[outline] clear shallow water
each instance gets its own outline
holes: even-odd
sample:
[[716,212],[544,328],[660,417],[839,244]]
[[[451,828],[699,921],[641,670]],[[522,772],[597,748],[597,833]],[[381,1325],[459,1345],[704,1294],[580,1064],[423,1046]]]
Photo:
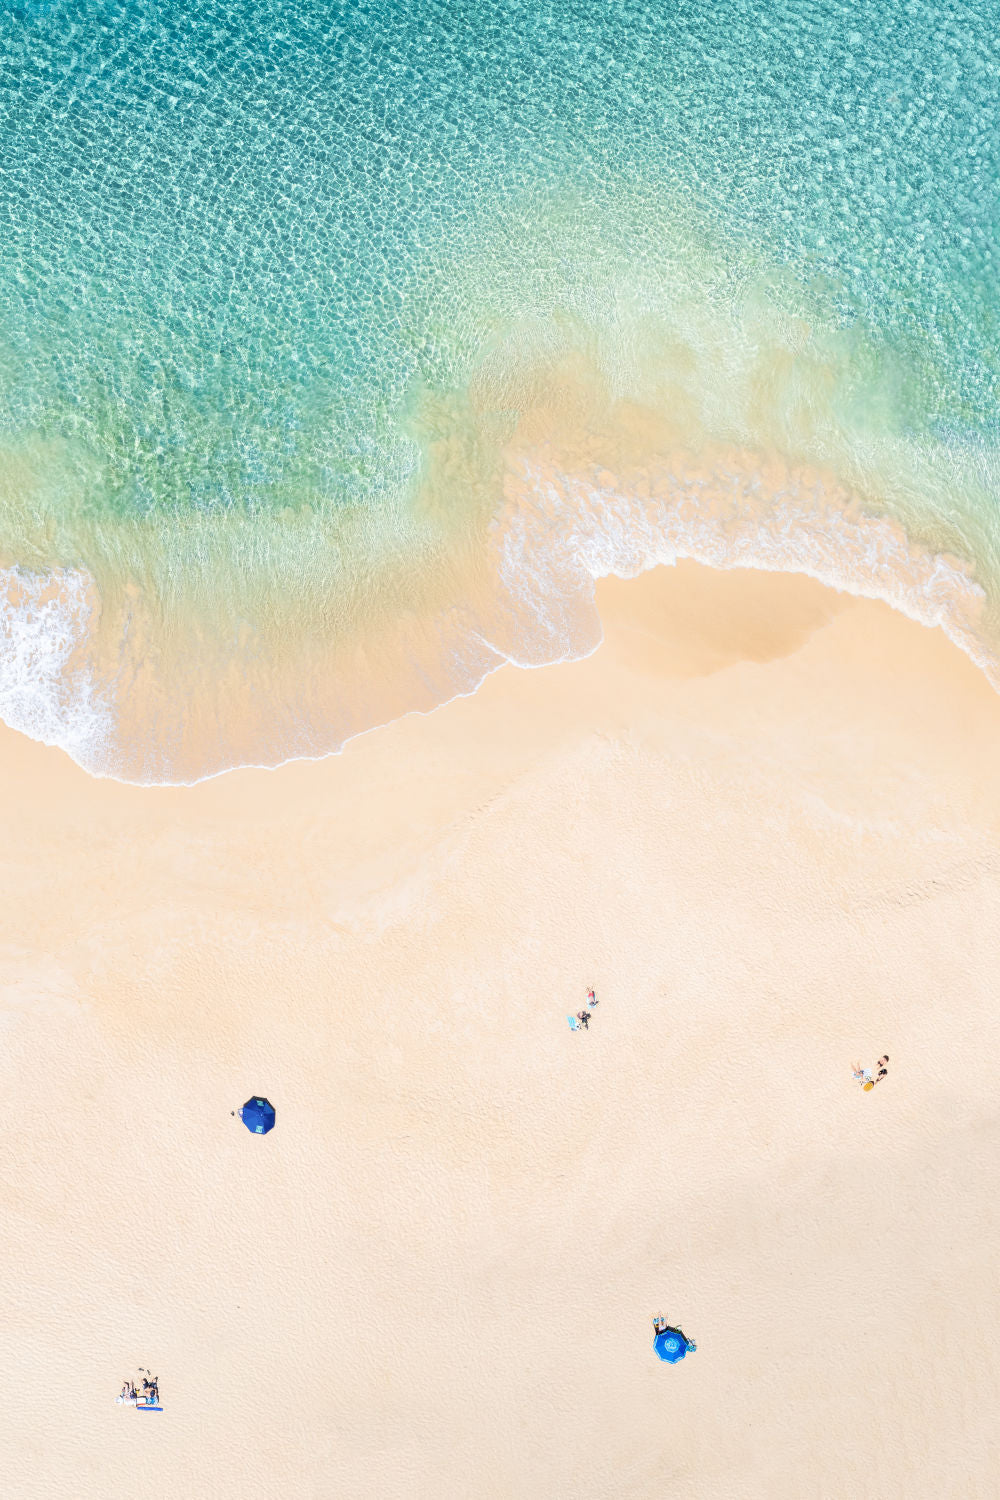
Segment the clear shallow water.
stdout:
[[997,504],[997,211],[1000,57],[992,6],[811,4],[357,4],[210,3],[176,17],[157,5],[33,2],[0,19],[0,564],[0,714],[21,729],[65,746],[87,768],[139,780],[190,779],[235,764],[322,753],[380,719],[466,691],[503,659],[537,663],[593,646],[592,577],[692,554],[714,563],[802,568],[940,623],[993,672],[1000,592]]

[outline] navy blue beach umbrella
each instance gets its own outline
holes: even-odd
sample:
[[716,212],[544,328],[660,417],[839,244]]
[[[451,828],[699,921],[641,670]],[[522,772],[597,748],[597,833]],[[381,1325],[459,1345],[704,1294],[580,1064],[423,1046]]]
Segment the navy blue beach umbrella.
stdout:
[[270,1131],[275,1125],[276,1114],[273,1105],[265,1098],[255,1096],[247,1101],[240,1111],[240,1115],[247,1129],[256,1134],[264,1134]]
[[656,1333],[654,1340],[654,1349],[660,1360],[673,1364],[684,1358],[687,1352],[695,1347],[678,1328],[666,1327]]

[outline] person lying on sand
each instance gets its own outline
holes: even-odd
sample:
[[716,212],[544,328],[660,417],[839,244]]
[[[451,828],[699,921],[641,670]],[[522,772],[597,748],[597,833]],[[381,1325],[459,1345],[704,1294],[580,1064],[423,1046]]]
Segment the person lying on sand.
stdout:
[[584,1029],[588,1029],[589,1025],[590,1016],[589,1012],[584,1010],[578,1013],[576,1017]]
[[853,1064],[853,1077],[860,1081],[863,1091],[871,1091],[875,1085],[887,1076],[888,1055],[882,1055],[876,1064],[877,1072],[873,1077],[872,1071],[862,1068],[861,1063]]

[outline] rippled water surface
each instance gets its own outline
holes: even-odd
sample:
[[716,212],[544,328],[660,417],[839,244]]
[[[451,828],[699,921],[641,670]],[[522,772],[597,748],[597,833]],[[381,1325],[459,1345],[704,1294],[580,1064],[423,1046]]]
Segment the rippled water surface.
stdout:
[[442,4],[204,3],[195,8],[37,0],[0,18],[0,712],[11,724],[66,747],[87,767],[140,780],[189,779],[237,763],[322,753],[379,719],[465,691],[503,659],[534,662],[589,649],[595,638],[592,577],[682,556],[807,570],[941,624],[993,673],[1000,591],[997,512],[997,172],[1000,55],[994,6],[808,4]]

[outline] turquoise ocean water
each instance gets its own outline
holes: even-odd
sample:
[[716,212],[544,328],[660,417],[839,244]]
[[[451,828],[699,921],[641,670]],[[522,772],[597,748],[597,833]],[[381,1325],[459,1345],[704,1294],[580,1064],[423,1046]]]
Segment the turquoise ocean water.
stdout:
[[591,649],[598,635],[592,580],[688,555],[716,564],[800,569],[940,624],[994,676],[1000,621],[997,424],[1000,48],[996,6],[979,4],[699,3],[338,3],[206,0],[197,7],[35,0],[0,17],[0,715],[18,729],[64,747],[90,770],[141,781],[190,780],[236,764],[323,753],[384,718],[467,691],[504,659],[533,665]]

